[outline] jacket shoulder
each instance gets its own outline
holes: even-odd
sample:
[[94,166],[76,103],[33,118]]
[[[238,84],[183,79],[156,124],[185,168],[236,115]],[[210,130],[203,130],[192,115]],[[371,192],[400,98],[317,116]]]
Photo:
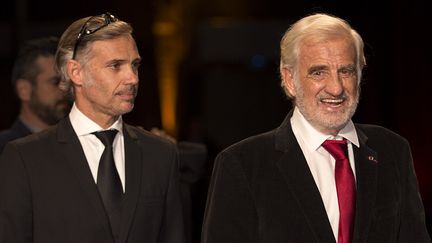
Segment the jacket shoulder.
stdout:
[[244,139],[238,142],[231,145],[223,150],[218,154],[216,158],[215,163],[224,164],[229,167],[237,164],[250,173],[256,168],[260,168],[263,163],[266,164],[269,160],[272,161],[278,158],[277,152],[275,148],[275,135],[276,131],[272,130],[267,132],[255,135]]
[[257,151],[264,151],[268,149],[274,145],[274,140],[275,130],[272,130],[267,132],[251,136],[246,138],[231,145],[224,149],[223,149],[221,153],[242,153],[242,151],[248,152]]
[[404,137],[393,131],[387,128],[378,125],[366,124],[355,124],[357,129],[360,132],[359,137],[363,134],[367,136],[368,140],[384,142],[383,141],[390,141],[406,143],[409,142]]
[[153,144],[156,146],[161,147],[171,148],[175,147],[175,144],[169,140],[160,136],[158,136],[148,131],[141,127],[129,125],[130,124],[124,124],[126,130],[130,135],[133,138],[137,139],[140,143]]

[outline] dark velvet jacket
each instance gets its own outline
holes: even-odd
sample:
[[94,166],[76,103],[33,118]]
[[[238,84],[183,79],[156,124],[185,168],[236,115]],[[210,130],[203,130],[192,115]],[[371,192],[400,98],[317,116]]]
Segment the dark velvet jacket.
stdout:
[[[216,158],[207,201],[202,238],[202,243],[297,243],[336,243],[335,239],[319,192],[301,149],[292,131],[290,120],[291,112],[280,127],[272,131],[248,138],[224,150]],[[354,147],[357,192],[354,234],[354,243],[406,243],[410,242],[423,243],[431,242],[426,228],[424,210],[419,192],[409,145],[405,139],[387,129],[377,126],[356,124],[355,128],[359,137],[360,147]]]

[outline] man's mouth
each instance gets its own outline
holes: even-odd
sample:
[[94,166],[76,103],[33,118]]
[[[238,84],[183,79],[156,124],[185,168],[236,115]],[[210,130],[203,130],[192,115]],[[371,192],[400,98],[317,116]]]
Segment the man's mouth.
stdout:
[[323,98],[319,100],[323,103],[324,103],[332,105],[339,105],[345,101],[345,99],[344,98],[332,99],[327,98]]
[[125,89],[118,92],[115,94],[121,97],[126,99],[130,99],[135,98],[137,91],[136,93],[136,88],[127,88],[129,89]]

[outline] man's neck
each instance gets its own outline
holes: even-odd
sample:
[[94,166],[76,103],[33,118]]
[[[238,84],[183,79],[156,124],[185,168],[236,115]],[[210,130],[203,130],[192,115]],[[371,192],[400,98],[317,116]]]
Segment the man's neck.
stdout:
[[74,109],[81,114],[96,124],[102,129],[106,129],[110,127],[117,121],[118,121],[121,116],[113,116],[99,113],[95,112],[90,112],[86,109],[82,109],[79,105],[79,104],[75,102],[72,109]]

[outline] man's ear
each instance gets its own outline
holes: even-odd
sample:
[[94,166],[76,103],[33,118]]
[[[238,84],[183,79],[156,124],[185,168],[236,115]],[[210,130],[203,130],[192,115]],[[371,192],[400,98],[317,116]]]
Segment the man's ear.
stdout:
[[76,86],[80,86],[82,85],[82,81],[83,69],[81,64],[75,60],[68,60],[66,66],[67,71],[68,75],[71,80]]
[[33,88],[33,86],[29,80],[23,79],[19,79],[17,80],[16,81],[16,93],[20,100],[24,101],[28,101],[30,100]]
[[282,77],[286,91],[292,96],[295,97],[296,95],[295,89],[294,72],[292,67],[284,66],[286,67],[283,67],[281,72],[282,76]]

